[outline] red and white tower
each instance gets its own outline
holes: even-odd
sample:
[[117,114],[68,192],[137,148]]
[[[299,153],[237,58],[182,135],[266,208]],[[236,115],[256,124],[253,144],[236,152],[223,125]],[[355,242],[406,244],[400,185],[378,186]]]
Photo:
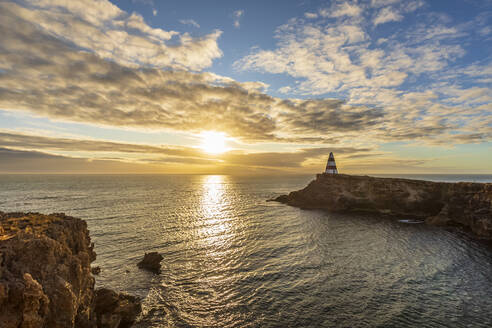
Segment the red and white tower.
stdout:
[[328,161],[326,166],[325,173],[332,174],[338,174],[338,172],[335,161],[334,156],[332,152],[330,152]]

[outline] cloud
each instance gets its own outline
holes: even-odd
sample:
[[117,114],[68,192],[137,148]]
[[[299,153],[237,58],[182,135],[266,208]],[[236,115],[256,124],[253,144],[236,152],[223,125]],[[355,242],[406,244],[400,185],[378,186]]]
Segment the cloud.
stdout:
[[15,20],[19,21],[34,22],[39,32],[59,39],[68,41],[81,50],[88,51],[102,58],[111,60],[123,65],[133,67],[145,65],[150,67],[200,70],[210,66],[213,60],[223,55],[216,42],[222,33],[217,30],[196,39],[185,33],[181,34],[175,31],[167,31],[149,26],[144,20],[142,16],[136,13],[128,14],[106,0],[95,1],[85,0],[76,1],[46,0],[41,0],[33,3],[0,3],[0,9],[3,13],[3,17],[10,16],[9,21]]
[[132,0],[132,3],[136,4],[139,3],[152,7],[152,12],[153,16],[157,16],[158,11],[155,8],[155,4],[153,0]]
[[[232,167],[241,168],[248,167],[276,169],[295,168],[301,168],[306,164],[313,164],[321,167],[328,153],[333,151],[341,155],[371,154],[373,148],[351,147],[306,148],[291,152],[248,152],[235,150],[222,154],[212,156],[192,147],[156,146],[124,143],[100,140],[90,140],[67,138],[59,138],[25,134],[11,131],[9,132],[0,132],[0,172],[6,164],[13,165],[14,161],[19,162],[24,171],[36,171],[36,163],[26,164],[25,161],[33,161],[46,160],[50,162],[57,160],[62,160],[60,166],[88,165],[89,161],[97,161],[102,162],[110,160],[111,164],[119,162],[138,164],[149,164],[163,168],[178,164],[183,164],[207,166],[228,167],[232,171]],[[46,169],[42,165],[37,169]]]
[[278,91],[283,94],[287,94],[291,92],[292,91],[292,87],[288,86],[285,86],[280,88],[279,87]]
[[356,161],[345,164],[344,169],[349,171],[362,172],[368,172],[374,174],[388,174],[388,172],[394,172],[396,167],[398,172],[403,172],[407,174],[415,173],[428,172],[430,171],[442,173],[444,171],[442,167],[437,168],[429,166],[432,160],[424,159],[403,159],[391,157],[383,157],[381,158],[375,157],[373,158],[366,158],[362,161]]
[[[24,150],[4,148],[0,146],[0,172],[17,173],[98,173],[110,174],[133,173],[188,173],[192,172],[207,174],[280,174],[290,173],[294,174],[320,172],[324,168],[329,150],[335,152],[339,169],[343,173],[357,172],[380,173],[396,172],[415,173],[432,171],[438,173],[451,171],[456,172],[452,166],[444,164],[439,165],[436,159],[405,159],[393,157],[386,153],[376,152],[368,148],[315,148],[303,149],[296,152],[230,153],[225,155],[226,161],[210,164],[206,159],[194,158],[170,157],[142,159],[140,162],[130,161],[120,157],[94,158],[74,157],[52,154],[41,151]],[[484,173],[488,173],[490,169],[486,165],[481,167]]]
[[200,26],[197,22],[192,19],[183,19],[179,21],[181,24],[193,26],[193,27],[200,28]]
[[471,103],[488,104],[492,103],[492,96],[490,92],[491,88],[473,87],[466,89],[459,89],[453,90],[452,95],[456,95],[456,97],[449,98],[448,101],[460,104],[464,102]]
[[239,28],[240,26],[240,19],[244,14],[244,10],[237,10],[233,12],[234,23],[233,23],[235,28]]
[[[452,65],[467,54],[460,39],[472,33],[472,25],[450,25],[441,19],[429,21],[426,17],[407,30],[399,29],[373,39],[371,31],[364,28],[374,17],[370,12],[356,20],[337,19],[335,25],[324,19],[293,19],[276,29],[275,37],[279,42],[271,49],[253,49],[251,53],[235,63],[235,68],[239,70],[254,70],[265,73],[286,74],[293,78],[295,83],[281,87],[278,91],[285,94],[297,94],[306,96],[332,94],[343,95],[346,100],[340,110],[356,127],[359,121],[366,140],[383,141],[400,140],[435,144],[470,142],[486,142],[492,139],[491,109],[478,109],[483,105],[490,104],[488,83],[492,80],[491,61],[477,63],[457,69]],[[332,122],[337,121],[330,109],[321,113],[311,109],[307,114],[282,121],[286,114],[278,115],[278,123],[286,124],[294,131],[300,131],[309,125],[323,126],[322,119],[316,123],[312,120],[323,117]],[[376,1],[372,4],[383,9],[377,9],[377,13],[392,14],[376,23],[396,18],[424,4],[419,0],[410,8],[407,2],[394,2]],[[474,130],[480,137],[471,137],[470,130]],[[304,114],[301,108],[310,102],[306,101],[296,112]],[[348,130],[342,140],[347,140],[351,135]],[[329,17],[331,11],[322,11],[323,16]],[[477,83],[482,83],[483,87],[471,87]],[[337,129],[329,128],[332,133]],[[343,121],[338,127],[344,127]],[[345,105],[352,109],[347,111]]]
[[404,1],[398,0],[371,0],[370,6],[374,8],[387,7],[399,8],[399,12],[400,11],[408,13],[412,12],[424,6],[425,6],[425,2],[422,0],[408,0]]
[[426,24],[422,24],[415,27],[412,31],[407,34],[407,38],[414,43],[420,43],[428,41],[436,42],[437,41],[444,41],[451,40],[466,36],[466,33],[460,31],[455,27],[447,27],[441,24],[436,24],[432,25]]
[[150,154],[174,156],[203,158],[205,154],[196,148],[188,147],[166,146],[162,147],[142,144],[132,144],[108,141],[67,138],[57,138],[38,135],[32,135],[13,132],[4,132],[0,131],[0,147],[28,150],[59,151],[64,152],[100,152],[137,154]]
[[422,0],[417,0],[413,1],[407,1],[403,2],[401,7],[404,12],[410,13],[424,6],[425,6],[426,3]]
[[278,118],[280,125],[288,126],[291,132],[296,132],[300,134],[309,133],[312,131],[319,131],[320,133],[347,132],[359,131],[362,129],[369,129],[373,126],[381,124],[384,120],[384,113],[381,109],[349,106],[340,100],[328,99],[322,100],[286,100],[282,102],[283,109]]
[[322,168],[322,164],[326,162],[328,153],[332,151],[338,154],[345,154],[366,153],[373,150],[370,148],[338,147],[331,147],[329,148],[305,148],[295,152],[272,152],[250,153],[241,153],[230,152],[223,156],[226,163],[243,165],[253,167],[287,168],[300,168],[310,160],[315,160],[314,164]]
[[150,166],[136,163],[126,163],[121,161],[109,160],[90,160],[86,158],[74,158],[63,156],[48,154],[41,152],[16,150],[0,148],[0,172],[17,173],[107,173],[115,174],[120,173],[163,173],[162,169],[154,168]]
[[[279,28],[276,34],[279,40],[278,49],[257,51],[236,64],[238,68],[288,74],[300,80],[298,84],[286,86],[281,90],[312,96],[330,92],[340,92],[346,99],[282,99],[265,94],[268,84],[256,81],[241,83],[229,78],[206,72],[197,72],[192,70],[201,60],[193,57],[214,58],[214,49],[210,55],[199,39],[192,39],[182,58],[172,59],[175,53],[162,53],[166,61],[185,63],[194,62],[185,69],[155,67],[146,63],[147,57],[143,56],[142,61],[130,64],[101,55],[96,40],[101,37],[94,31],[95,46],[80,47],[81,38],[66,31],[59,35],[56,22],[45,29],[45,7],[36,8],[0,3],[0,109],[11,111],[27,111],[34,115],[59,120],[106,126],[197,133],[206,130],[222,131],[244,143],[294,143],[296,148],[318,145],[372,147],[378,142],[393,140],[411,140],[438,143],[453,135],[462,135],[461,140],[476,142],[490,138],[490,120],[486,119],[490,109],[477,109],[486,97],[466,93],[468,88],[454,88],[451,95],[439,90],[432,92],[403,92],[395,89],[410,78],[417,78],[422,74],[439,74],[449,61],[462,56],[464,52],[460,46],[414,37],[402,43],[388,37],[385,48],[377,48],[359,23],[344,22],[328,27],[317,22],[301,25],[294,21]],[[85,18],[86,13],[75,14],[60,18],[64,21],[80,21],[83,26],[96,26],[100,20],[124,21],[125,28],[146,40],[165,37],[166,31],[152,29],[137,15],[129,15],[105,2],[109,10],[96,11]],[[203,158],[169,153],[171,149],[155,151],[148,149],[152,161],[183,157],[195,161]],[[470,70],[465,68],[454,75],[472,78],[474,74],[485,80],[488,63],[478,63]],[[68,11],[82,10],[78,2],[70,2]],[[111,56],[125,58],[117,46]],[[470,128],[483,137],[479,138],[464,137],[471,134]],[[185,34],[174,33],[170,38],[185,38]],[[94,151],[79,143],[80,148],[87,152]],[[107,143],[108,149],[124,146]],[[471,107],[474,111],[472,115],[462,113]],[[57,7],[46,15],[58,15]],[[89,32],[83,31],[83,38],[88,38]],[[183,46],[179,41],[174,47],[179,48]],[[34,141],[23,140],[28,145]]]
[[400,2],[400,0],[371,0],[371,6],[374,7],[380,7],[395,4]]
[[[343,85],[354,87],[367,86],[389,86],[401,84],[406,77],[404,73],[396,71],[390,73],[382,64],[385,53],[380,51],[367,52],[363,51],[367,46],[366,40],[368,36],[360,26],[349,24],[339,24],[332,27],[315,24],[299,24],[295,22],[279,27],[276,37],[280,40],[278,50],[260,50],[247,56],[234,64],[237,69],[255,69],[271,73],[286,73],[296,78],[302,78],[296,89],[302,94],[319,94],[338,90]],[[371,67],[371,73],[368,77],[367,68],[351,59],[359,58],[367,64],[371,63],[370,56],[372,56],[372,63],[379,65]]]
[[477,32],[482,36],[490,36],[488,35],[492,34],[492,27],[488,26],[482,28]]
[[341,3],[336,3],[332,5],[330,9],[321,9],[319,12],[320,15],[324,17],[341,17],[345,16],[354,17],[360,16],[362,12],[362,8],[355,4],[356,3],[343,2]]
[[[36,25],[8,11],[2,11],[0,23],[3,32],[0,36],[0,109],[22,110],[54,119],[112,126],[159,129],[195,132],[206,130],[219,130],[239,139],[249,142],[317,142],[322,143],[333,142],[333,131],[338,131],[342,121],[344,131],[350,130],[350,120],[355,118],[352,127],[354,131],[361,128],[364,121],[374,127],[374,118],[366,107],[362,110],[356,106],[341,106],[340,101],[320,100],[295,100],[287,101],[262,93],[269,86],[260,82],[250,82],[242,83],[210,73],[201,73],[126,66],[114,61],[105,60],[96,54],[78,49],[70,42],[50,34]],[[305,124],[299,115],[312,118],[311,129]],[[327,128],[327,132],[321,135],[316,127]],[[382,111],[375,111],[380,120]],[[355,33],[346,38],[357,37]],[[352,31],[347,27],[346,33]]]
[[376,16],[373,21],[374,25],[378,26],[377,25],[393,21],[400,21],[404,18],[403,17],[398,11],[394,9],[389,7],[385,7],[380,10]]
[[318,18],[318,14],[316,13],[307,12],[304,14],[306,18],[310,19],[314,19]]

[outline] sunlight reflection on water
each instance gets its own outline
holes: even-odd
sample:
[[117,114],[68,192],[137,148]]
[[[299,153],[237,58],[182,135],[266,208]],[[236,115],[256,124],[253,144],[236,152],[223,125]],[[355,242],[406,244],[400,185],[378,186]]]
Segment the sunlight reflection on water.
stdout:
[[[98,254],[95,264],[103,268],[96,280],[99,285],[143,297],[144,314],[135,327],[423,327],[492,327],[492,300],[490,296],[492,267],[491,250],[475,240],[445,229],[416,224],[407,224],[377,217],[338,214],[319,211],[306,211],[265,200],[305,186],[313,177],[237,177],[219,176],[113,176],[5,177],[1,180],[0,197],[4,210],[63,212],[86,219]],[[164,256],[161,275],[156,275],[139,270],[136,265],[143,253],[157,250]]]
[[215,256],[220,254],[220,250],[227,247],[227,241],[234,237],[230,234],[234,232],[231,225],[232,219],[227,219],[230,212],[225,209],[229,206],[229,195],[227,195],[227,176],[217,175],[203,176],[202,191],[202,196],[200,202],[202,217],[197,218],[202,222],[198,222],[199,232],[199,240],[207,244],[210,256]]
[[212,175],[210,176],[203,176],[202,190],[202,197],[201,204],[203,212],[206,216],[206,218],[214,218],[222,214],[222,209],[227,201],[226,193],[225,188],[225,181],[226,177],[219,175]]

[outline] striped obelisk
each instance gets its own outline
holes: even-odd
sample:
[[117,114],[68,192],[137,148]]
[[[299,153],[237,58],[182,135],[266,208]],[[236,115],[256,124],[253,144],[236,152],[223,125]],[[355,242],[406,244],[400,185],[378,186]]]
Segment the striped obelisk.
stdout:
[[330,152],[328,161],[326,167],[325,173],[334,174],[338,174],[338,172],[335,161],[334,156],[332,152]]

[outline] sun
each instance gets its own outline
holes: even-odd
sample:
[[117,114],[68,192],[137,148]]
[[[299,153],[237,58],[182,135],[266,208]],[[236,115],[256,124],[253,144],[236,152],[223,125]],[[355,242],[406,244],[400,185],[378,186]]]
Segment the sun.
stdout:
[[220,154],[226,152],[228,149],[226,143],[227,137],[225,133],[212,131],[209,131],[201,133],[202,142],[200,147],[204,151],[211,154]]

